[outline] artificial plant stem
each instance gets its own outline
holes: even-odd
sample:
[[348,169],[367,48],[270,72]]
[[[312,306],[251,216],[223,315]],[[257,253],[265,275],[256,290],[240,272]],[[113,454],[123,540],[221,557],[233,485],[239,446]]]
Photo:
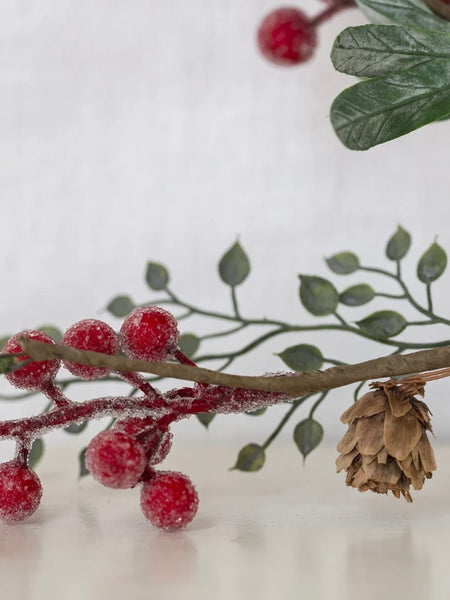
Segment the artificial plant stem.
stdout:
[[314,394],[308,394],[294,401],[289,409],[280,421],[278,425],[262,445],[262,448],[267,449],[270,445],[276,438],[282,430],[291,417],[300,405],[304,403],[304,402]]
[[188,365],[150,362],[103,354],[91,351],[84,351],[56,344],[49,344],[28,338],[22,334],[17,340],[25,352],[32,358],[39,361],[59,358],[81,364],[108,368],[115,371],[136,371],[152,373],[164,376],[204,383],[264,391],[287,393],[293,397],[343,386],[363,380],[403,375],[450,367],[450,346],[435,348],[403,355],[399,354],[391,355],[351,365],[334,366],[323,371],[315,371],[304,373],[293,373],[289,375],[261,376],[247,376],[227,374]]

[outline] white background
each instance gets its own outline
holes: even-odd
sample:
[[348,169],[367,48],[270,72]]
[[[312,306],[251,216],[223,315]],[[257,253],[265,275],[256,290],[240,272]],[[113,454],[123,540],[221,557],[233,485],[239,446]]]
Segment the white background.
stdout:
[[[84,317],[101,317],[118,327],[121,323],[101,311],[117,293],[128,293],[139,303],[158,297],[144,286],[146,260],[162,262],[170,268],[173,289],[189,302],[214,310],[230,311],[229,293],[217,276],[216,262],[238,237],[252,260],[252,276],[239,292],[243,314],[250,317],[270,316],[294,323],[314,322],[298,302],[298,273],[328,276],[340,289],[363,280],[361,275],[344,278],[329,274],[322,258],[344,249],[356,251],[363,263],[392,268],[384,256],[385,243],[400,222],[415,239],[405,269],[413,291],[424,301],[423,287],[414,279],[417,260],[438,234],[439,243],[450,251],[449,217],[448,124],[434,125],[365,153],[347,151],[334,135],[327,115],[333,97],[353,80],[333,71],[328,55],[335,35],[347,25],[366,22],[359,10],[346,11],[321,27],[316,55],[306,66],[285,69],[268,64],[257,52],[254,41],[256,25],[274,3],[264,0],[77,0],[3,0],[0,6],[0,170],[2,233],[0,335],[51,323],[63,328]],[[336,334],[275,338],[229,370],[253,374],[284,368],[274,353],[299,342],[318,344],[326,356],[352,361],[383,355],[390,349]],[[223,417],[205,434],[194,421],[179,425],[179,435],[235,437],[245,441],[263,441],[285,409],[275,409],[262,418]],[[443,382],[429,385],[429,398],[435,417],[435,429],[442,438],[450,433],[449,387]],[[317,413],[330,437],[343,432],[337,417],[351,400],[351,390],[334,392]],[[13,417],[41,409],[42,400],[1,404],[3,416]],[[435,285],[436,310],[448,316],[449,274]],[[405,339],[437,340],[449,336],[445,330],[410,330],[402,334]],[[404,309],[383,301],[346,313],[354,321],[379,308]],[[83,399],[99,392],[100,383],[91,388],[73,389],[73,399]],[[211,324],[186,322],[181,331],[207,331]],[[302,6],[311,15],[325,5],[311,0]],[[379,278],[369,280],[382,291],[395,291]],[[239,347],[246,341],[241,337],[235,343]]]

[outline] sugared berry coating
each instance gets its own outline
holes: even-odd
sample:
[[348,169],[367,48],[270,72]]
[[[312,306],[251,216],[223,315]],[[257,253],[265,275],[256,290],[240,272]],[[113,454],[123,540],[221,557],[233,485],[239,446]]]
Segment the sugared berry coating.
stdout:
[[12,523],[22,521],[32,515],[38,507],[42,494],[42,487],[39,479],[35,472],[28,468],[14,463],[14,462],[0,464],[0,519],[7,523]]
[[[29,390],[33,389],[37,389],[55,377],[61,362],[57,359],[45,361],[34,361],[27,365],[5,375],[8,381],[16,387]],[[18,336],[25,335],[34,340],[55,344],[54,340],[48,335],[40,331],[32,330],[26,330],[12,336],[3,346],[2,353],[22,353],[23,351],[17,340]],[[24,356],[23,361],[30,357]]]
[[92,439],[87,449],[85,459],[86,465],[94,478],[102,484],[111,488],[121,489],[134,487],[141,477],[147,462],[144,448],[136,439],[124,432],[115,430],[102,431]]
[[[106,323],[100,320],[92,319],[84,319],[72,325],[64,334],[60,344],[83,350],[88,350],[111,355],[119,354],[119,338],[115,331]],[[67,370],[74,375],[84,380],[89,380],[98,379],[107,375],[110,371],[105,368],[88,366],[68,361],[64,361],[64,365]]]
[[312,55],[316,46],[317,40],[315,28],[303,12],[295,8],[286,7],[274,10],[264,18],[259,27],[257,34],[258,45],[263,55],[270,61],[279,65],[294,65],[307,61]]
[[194,517],[198,508],[198,495],[195,488],[189,478],[182,473],[169,471],[156,472],[153,478],[142,484],[140,505],[144,516],[156,527],[169,531],[177,530],[186,526]]
[[120,335],[121,345],[123,350],[128,356],[133,358],[151,361],[161,361],[165,360],[173,355],[177,348],[179,334],[176,321],[172,314],[162,308],[153,306],[145,306],[137,309],[133,312],[125,319],[121,328]]

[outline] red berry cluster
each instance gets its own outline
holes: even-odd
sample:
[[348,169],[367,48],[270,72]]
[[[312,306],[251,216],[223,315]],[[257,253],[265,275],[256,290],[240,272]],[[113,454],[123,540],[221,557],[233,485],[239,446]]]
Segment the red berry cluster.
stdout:
[[[136,372],[116,372],[117,375],[141,391],[143,396],[98,398],[80,403],[73,402],[65,396],[55,381],[61,360],[29,361],[5,375],[12,385],[29,390],[39,390],[54,402],[54,408],[46,413],[20,420],[0,422],[0,438],[14,438],[17,444],[16,457],[0,466],[0,519],[6,522],[21,521],[32,515],[40,503],[42,488],[38,477],[28,464],[29,451],[33,439],[54,428],[108,415],[115,417],[114,427],[101,432],[92,439],[85,453],[86,466],[94,478],[106,487],[124,489],[141,485],[140,510],[154,526],[167,530],[174,530],[185,526],[193,519],[198,507],[197,492],[187,476],[177,472],[155,470],[155,466],[162,462],[170,450],[172,438],[170,423],[196,413],[212,411],[224,413],[250,411],[288,399],[286,395],[273,392],[260,392],[203,384],[171,390],[162,395]],[[182,364],[196,365],[178,349],[179,334],[176,320],[170,313],[160,307],[147,306],[136,309],[125,319],[118,335],[108,324],[96,319],[85,319],[74,324],[62,335],[61,348],[92,351],[108,355],[116,355],[121,351],[130,358],[150,361],[177,360]],[[53,345],[54,341],[46,334],[39,331],[27,330],[10,338],[3,347],[2,353],[16,355],[19,361],[28,359],[19,343],[22,336]],[[63,365],[73,375],[86,380],[102,378],[110,373],[110,369],[64,360]]]
[[355,0],[326,0],[328,6],[314,18],[310,18],[300,9],[293,7],[283,7],[275,9],[265,16],[258,28],[257,35],[257,43],[262,54],[270,61],[278,65],[286,66],[299,64],[308,61],[312,56],[317,45],[317,29],[320,24],[328,19],[337,12],[347,7],[356,6]]

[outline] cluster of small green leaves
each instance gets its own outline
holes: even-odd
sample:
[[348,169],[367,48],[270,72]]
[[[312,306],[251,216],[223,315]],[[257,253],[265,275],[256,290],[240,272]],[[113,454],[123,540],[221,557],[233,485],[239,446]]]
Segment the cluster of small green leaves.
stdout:
[[331,59],[336,70],[365,80],[343,91],[334,101],[331,108],[331,121],[336,133],[346,147],[355,150],[364,150],[406,134],[434,121],[445,119],[450,116],[450,23],[429,11],[426,5],[419,0],[357,0],[361,9],[374,24],[347,28],[336,39],[331,54]]
[[[180,337],[180,349],[197,363],[220,361],[219,370],[223,370],[244,355],[270,340],[288,333],[312,333],[318,331],[331,331],[355,335],[388,347],[395,354],[414,349],[422,349],[450,345],[450,340],[415,342],[396,337],[409,327],[419,325],[450,325],[450,320],[435,313],[433,308],[432,285],[445,271],[447,264],[447,254],[435,240],[422,255],[416,266],[417,279],[424,285],[424,303],[417,300],[410,291],[402,275],[402,262],[411,247],[411,235],[399,226],[386,244],[385,256],[395,267],[391,270],[364,265],[356,254],[350,251],[340,252],[326,259],[326,264],[333,274],[340,276],[358,273],[381,276],[396,288],[393,293],[381,292],[367,282],[356,283],[339,291],[331,281],[323,277],[303,273],[299,275],[299,300],[306,311],[319,319],[327,318],[326,322],[307,324],[291,323],[278,319],[244,317],[240,309],[237,293],[238,289],[247,279],[251,271],[250,259],[240,243],[236,241],[218,262],[218,275],[229,290],[231,309],[225,313],[198,307],[182,299],[172,291],[170,273],[166,266],[155,262],[147,262],[145,274],[146,283],[152,291],[162,293],[162,297],[149,299],[137,305],[129,295],[118,295],[109,302],[107,309],[113,316],[122,318],[141,305],[168,305],[182,323],[184,331]],[[301,406],[311,400],[308,415],[293,426],[293,440],[304,458],[319,445],[323,437],[323,426],[315,419],[315,414],[330,391],[326,391],[299,397],[288,403],[286,412],[276,427],[263,443],[249,443],[240,451],[234,468],[243,471],[257,471],[264,465],[267,450]],[[324,364],[343,366],[342,357],[334,358],[326,357],[318,347],[310,343],[300,343],[286,348],[276,356],[292,371],[303,372],[321,369]],[[359,321],[350,321],[341,312],[364,306],[377,297],[396,304],[405,303],[419,313],[421,320],[409,320],[396,310],[387,309],[371,312]],[[256,329],[259,333],[243,346],[222,352],[202,353],[202,347],[211,340],[231,337],[238,332]],[[204,317],[212,322],[210,333],[201,335],[186,330],[185,323],[191,316]],[[58,342],[62,334],[55,326],[40,327]],[[214,419],[215,414],[205,413],[196,416],[204,426],[208,427]],[[83,383],[74,377],[55,382],[64,389],[73,384]],[[86,427],[84,423],[66,428],[67,433],[79,434]],[[42,455],[42,441],[33,451],[37,458]],[[86,474],[82,453],[80,459],[80,475]],[[358,396],[364,381],[354,388],[354,398]],[[213,329],[217,323],[232,324],[227,328]],[[266,408],[249,414],[253,417],[263,414]],[[31,392],[6,398],[30,397]],[[119,383],[119,379],[111,375],[107,379]],[[159,377],[151,376],[147,380],[154,383]]]

